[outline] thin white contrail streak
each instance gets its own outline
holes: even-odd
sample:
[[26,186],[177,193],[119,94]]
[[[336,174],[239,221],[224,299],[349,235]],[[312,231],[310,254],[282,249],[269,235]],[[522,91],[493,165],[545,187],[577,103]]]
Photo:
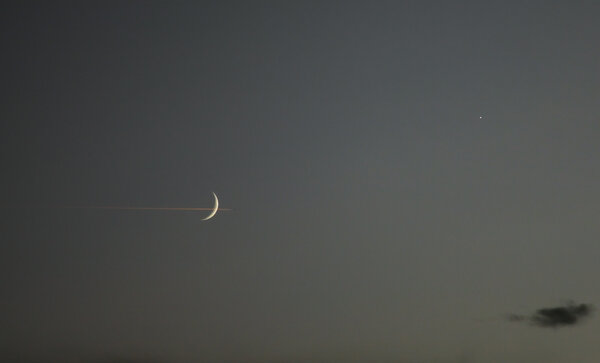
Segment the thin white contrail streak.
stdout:
[[[145,210],[168,211],[211,211],[215,208],[206,208],[184,207],[136,207],[114,206],[57,206],[54,208],[69,209],[93,209],[116,210]],[[232,209],[226,208],[218,208],[218,211],[229,211]]]
[[[213,208],[181,207],[139,207],[117,206],[82,206],[66,205],[44,206],[11,206],[0,206],[0,208],[10,208],[27,209],[31,208],[36,209],[88,209],[111,210],[137,210],[160,211],[212,211],[215,209]],[[217,211],[230,211],[233,209],[227,208],[218,208]]]

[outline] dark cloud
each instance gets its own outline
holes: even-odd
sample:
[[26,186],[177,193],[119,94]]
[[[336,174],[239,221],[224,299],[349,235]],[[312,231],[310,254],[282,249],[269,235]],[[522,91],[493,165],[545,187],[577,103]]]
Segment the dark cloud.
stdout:
[[148,358],[111,356],[101,357],[95,357],[91,356],[85,357],[81,357],[77,354],[73,353],[66,353],[54,355],[43,355],[35,357],[28,356],[27,352],[13,352],[11,353],[0,355],[0,362],[36,363],[173,363],[173,361],[167,361],[160,359]]
[[98,360],[94,363],[162,363],[156,360],[143,359],[133,358],[112,358],[108,359],[104,359]]
[[570,302],[565,305],[556,307],[538,309],[536,312],[530,315],[521,315],[513,314],[509,315],[508,320],[514,322],[527,321],[536,326],[543,327],[550,327],[555,328],[565,326],[570,326],[578,324],[582,319],[592,314],[592,305],[586,304],[575,304],[574,302]]

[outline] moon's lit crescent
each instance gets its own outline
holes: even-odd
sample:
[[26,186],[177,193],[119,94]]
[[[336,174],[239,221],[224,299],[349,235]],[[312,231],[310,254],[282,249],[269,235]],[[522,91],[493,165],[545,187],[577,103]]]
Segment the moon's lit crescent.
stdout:
[[214,201],[214,205],[213,209],[210,214],[206,217],[201,220],[205,221],[208,220],[214,216],[217,213],[219,204],[218,199],[215,193],[213,191]]

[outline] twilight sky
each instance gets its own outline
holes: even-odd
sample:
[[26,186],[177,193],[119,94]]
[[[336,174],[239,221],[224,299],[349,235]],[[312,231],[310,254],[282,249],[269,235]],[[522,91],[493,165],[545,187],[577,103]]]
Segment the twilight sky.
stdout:
[[[506,321],[508,314],[525,314],[569,300],[600,305],[600,193],[600,46],[600,2],[562,1],[226,2],[17,2],[0,8],[2,93],[0,135],[0,359],[15,362],[173,362],[238,362],[597,363],[600,359],[600,320],[593,318],[575,326],[551,329]],[[211,207],[213,190],[228,210],[203,223],[205,213],[59,209],[61,205]]]

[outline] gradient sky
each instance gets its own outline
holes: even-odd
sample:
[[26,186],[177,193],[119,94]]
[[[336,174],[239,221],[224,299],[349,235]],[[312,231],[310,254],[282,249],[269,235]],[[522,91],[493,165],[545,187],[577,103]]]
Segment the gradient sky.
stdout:
[[[506,322],[507,313],[523,314],[570,299],[600,305],[599,183],[600,179],[600,4],[596,1],[558,1],[232,2],[52,2],[3,4],[0,13],[1,60],[0,195],[0,359],[16,362],[404,362],[467,363],[490,362],[599,363],[600,320],[593,317],[583,324],[556,330]],[[186,207],[212,207],[212,190],[228,210],[203,223],[204,212],[81,210],[51,208],[59,205]]]

